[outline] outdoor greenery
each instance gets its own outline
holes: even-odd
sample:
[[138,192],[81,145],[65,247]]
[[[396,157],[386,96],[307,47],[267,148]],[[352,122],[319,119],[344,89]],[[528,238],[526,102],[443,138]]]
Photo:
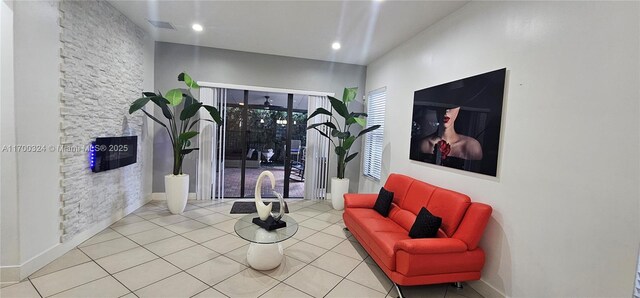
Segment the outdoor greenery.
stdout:
[[[170,90],[163,96],[159,91],[157,94],[152,92],[143,92],[143,97],[136,100],[132,103],[129,109],[129,115],[140,110],[151,119],[166,129],[172,144],[173,152],[173,175],[178,175],[182,174],[182,167],[184,156],[199,148],[191,147],[191,143],[190,139],[197,135],[198,131],[192,130],[199,121],[207,121],[221,124],[221,118],[219,112],[215,107],[203,104],[194,98],[191,94],[191,89],[199,88],[198,84],[187,74],[183,72],[178,75],[178,81],[184,82],[188,89],[185,90],[178,88]],[[142,108],[150,101],[152,102],[162,110],[162,114],[167,119],[166,123],[155,117]],[[214,121],[206,119],[198,119],[192,120],[201,108],[206,109]],[[182,109],[177,118],[178,113],[177,109],[182,102]]]
[[[378,129],[381,125],[375,125],[365,128],[367,113],[359,113],[349,112],[348,107],[349,103],[355,99],[357,92],[357,87],[353,88],[345,88],[342,100],[329,96],[330,103],[334,111],[341,117],[343,121],[339,121],[333,113],[323,108],[318,108],[310,115],[308,119],[312,118],[319,115],[326,115],[331,118],[327,121],[309,125],[306,129],[315,129],[332,143],[335,152],[338,158],[337,171],[337,177],[344,180],[346,164],[357,156],[358,152],[351,153],[351,148],[356,139],[367,133]],[[357,134],[351,134],[351,128],[353,124],[357,124],[363,129]],[[335,142],[333,138],[337,138]]]
[[[247,149],[255,149],[259,151],[264,151],[268,149],[273,149],[275,154],[272,160],[278,160],[282,155],[286,142],[286,125],[276,123],[279,120],[287,119],[287,112],[271,109],[247,108],[247,117],[248,125],[242,124],[242,114],[243,108],[239,106],[234,106],[226,108],[226,122],[227,132],[226,153],[232,155],[236,155],[242,152],[241,142],[242,130],[246,129]],[[306,143],[306,113],[298,112],[293,112],[292,117],[292,140],[301,140],[303,145]]]

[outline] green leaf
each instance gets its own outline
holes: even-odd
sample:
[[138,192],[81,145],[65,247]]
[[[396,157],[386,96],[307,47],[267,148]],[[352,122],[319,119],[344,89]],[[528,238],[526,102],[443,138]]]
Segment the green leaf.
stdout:
[[323,136],[330,140],[331,140],[331,137],[324,132],[318,129],[319,128],[313,128],[316,130]]
[[164,97],[168,100],[170,105],[175,106],[179,105],[182,102],[183,98],[182,90],[180,89],[172,89],[166,93]]
[[349,117],[349,113],[347,107],[344,102],[341,101],[333,97],[330,96],[328,97],[333,108],[340,115],[344,118],[346,119]]
[[353,87],[351,88],[345,88],[343,94],[343,102],[348,105],[350,102],[354,100],[357,94],[357,87]]
[[351,112],[350,115],[354,117],[368,117],[368,114],[367,113],[359,112]]
[[195,103],[185,107],[182,111],[180,115],[180,120],[184,120],[183,121],[192,117],[195,116],[195,115],[202,106],[202,103],[198,102],[196,103]]
[[198,132],[194,131],[190,131],[180,134],[180,135],[178,139],[180,144],[183,144],[188,140],[198,135]]
[[350,155],[347,158],[346,156],[345,163],[345,164],[352,160],[358,153],[357,151],[356,153],[354,153]]
[[166,119],[173,119],[173,115],[171,111],[168,107],[168,100],[160,95],[155,97],[150,97],[150,100],[160,107]]
[[361,127],[365,127],[366,125],[366,120],[367,119],[363,118],[357,117],[359,118],[354,118],[356,123],[358,123]]
[[183,72],[179,74],[178,79],[180,81],[184,81],[186,85],[190,88],[199,88],[199,85],[187,74]]
[[360,132],[357,136],[358,137],[367,133],[375,130],[379,128],[381,126],[379,125],[375,125],[370,127],[369,127],[361,131]]
[[144,97],[136,100],[132,103],[129,109],[129,114],[131,114],[145,106],[149,101],[151,99]]
[[342,156],[346,154],[346,150],[342,147],[338,146],[335,148],[335,152],[338,156]]
[[204,108],[208,111],[212,118],[216,123],[216,124],[220,125],[222,121],[220,114],[217,108],[207,105],[203,105]]
[[199,150],[199,148],[186,148],[188,149],[183,149],[181,150],[181,154],[184,155],[188,154],[194,151],[195,150]]
[[193,128],[197,122],[198,123],[200,121],[207,121],[212,123],[216,123],[214,121],[207,119],[199,119],[197,120],[196,120],[193,122],[191,124],[188,128],[189,129]]
[[344,141],[342,147],[343,147],[347,150],[349,150],[356,139],[356,137],[354,136],[348,136]]
[[141,110],[150,118],[162,126],[166,128],[166,125],[158,119],[144,110],[144,109]]
[[322,114],[330,116],[332,116],[331,112],[323,108],[317,108],[307,119],[307,120],[312,118],[318,115]]
[[143,92],[143,96],[148,97],[153,97],[158,96],[155,93],[151,92]]
[[321,123],[317,123],[313,124],[306,128],[308,129],[306,130],[311,129],[318,127],[322,125],[324,125],[332,129],[337,129],[335,125],[331,122],[325,122]]
[[189,94],[185,92],[183,92],[184,100],[184,104],[183,108],[185,108],[197,102],[199,102]]
[[333,137],[336,137],[342,139],[346,139],[351,136],[350,131],[342,132],[336,129],[333,129],[331,133]]

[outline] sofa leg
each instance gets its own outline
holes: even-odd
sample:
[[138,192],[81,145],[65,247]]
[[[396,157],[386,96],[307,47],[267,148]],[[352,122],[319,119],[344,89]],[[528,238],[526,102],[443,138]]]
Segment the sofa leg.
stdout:
[[348,231],[350,230],[346,227],[344,227],[343,229],[344,231]]
[[452,284],[456,289],[463,289],[463,287],[462,282],[456,282]]
[[396,283],[394,283],[394,285],[398,293],[398,298],[405,298],[405,296],[403,296],[402,292],[398,284]]

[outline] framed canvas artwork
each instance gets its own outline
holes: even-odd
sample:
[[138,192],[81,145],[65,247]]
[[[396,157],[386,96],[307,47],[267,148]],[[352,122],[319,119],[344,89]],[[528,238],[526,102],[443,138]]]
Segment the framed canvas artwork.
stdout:
[[506,69],[497,70],[416,91],[414,95],[414,99],[411,134],[410,159],[433,164],[492,176],[496,176],[500,135]]

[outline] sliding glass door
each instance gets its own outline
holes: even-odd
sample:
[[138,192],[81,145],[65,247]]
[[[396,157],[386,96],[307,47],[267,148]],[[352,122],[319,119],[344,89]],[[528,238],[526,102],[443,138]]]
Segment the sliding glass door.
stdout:
[[[227,137],[225,155],[225,198],[253,198],[258,175],[263,171],[271,171],[276,178],[276,185],[275,190],[285,197],[304,197],[304,176],[306,133],[305,121],[307,114],[306,106],[307,101],[306,96],[288,94],[259,92],[243,90],[229,90],[228,97],[226,133]],[[263,197],[275,197],[269,182],[264,180],[262,192]]]

